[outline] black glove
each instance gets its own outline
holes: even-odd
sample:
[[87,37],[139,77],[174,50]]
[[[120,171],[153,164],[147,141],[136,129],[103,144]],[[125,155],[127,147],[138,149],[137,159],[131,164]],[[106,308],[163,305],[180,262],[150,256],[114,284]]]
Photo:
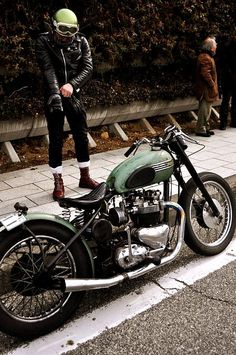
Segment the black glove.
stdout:
[[62,100],[60,95],[58,94],[54,94],[50,96],[47,103],[50,112],[58,112],[63,111]]

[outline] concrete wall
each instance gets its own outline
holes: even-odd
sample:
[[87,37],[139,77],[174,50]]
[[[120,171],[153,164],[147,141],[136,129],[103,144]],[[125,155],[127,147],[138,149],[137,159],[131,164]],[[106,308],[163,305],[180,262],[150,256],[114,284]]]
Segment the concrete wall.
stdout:
[[[191,111],[196,110],[198,106],[198,101],[192,97],[181,99],[177,99],[173,101],[161,100],[146,102],[138,101],[130,104],[107,107],[108,108],[101,107],[97,107],[94,109],[87,111],[88,125],[90,127],[106,125],[122,122],[162,115],[180,112]],[[18,120],[0,121],[0,142],[5,142],[29,137],[47,135],[47,130],[45,117],[40,115],[36,117],[26,117]],[[219,100],[213,104],[216,106],[220,105],[220,100]],[[65,126],[65,130],[68,131],[69,127],[66,121]]]

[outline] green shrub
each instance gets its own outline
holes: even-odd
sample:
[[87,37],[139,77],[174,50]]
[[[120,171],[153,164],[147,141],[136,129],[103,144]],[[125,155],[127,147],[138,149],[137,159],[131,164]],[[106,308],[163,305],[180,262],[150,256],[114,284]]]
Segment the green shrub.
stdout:
[[84,90],[83,95],[87,108],[99,105],[108,105],[128,103],[137,100],[172,99],[178,96],[184,97],[193,94],[192,90],[194,78],[195,61],[201,41],[210,33],[220,38],[231,34],[235,27],[236,4],[231,0],[224,1],[218,0],[205,1],[201,0],[151,0],[99,0],[49,1],[40,3],[34,0],[17,0],[13,3],[6,0],[2,0],[1,10],[4,14],[0,20],[0,119],[8,119],[22,116],[26,114],[33,115],[42,111],[41,75],[38,69],[34,53],[34,43],[38,33],[47,29],[50,23],[50,15],[60,7],[70,7],[78,16],[81,30],[87,37],[91,46],[94,63],[94,73],[93,78]]

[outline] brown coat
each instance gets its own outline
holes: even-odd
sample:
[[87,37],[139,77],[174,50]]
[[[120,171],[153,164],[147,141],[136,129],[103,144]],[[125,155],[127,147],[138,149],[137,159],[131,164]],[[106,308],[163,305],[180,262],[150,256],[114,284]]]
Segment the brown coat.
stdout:
[[218,91],[217,78],[216,67],[214,59],[211,55],[205,52],[199,55],[197,60],[196,77],[196,95],[198,99],[199,100],[204,99],[208,102],[214,102],[218,97]]

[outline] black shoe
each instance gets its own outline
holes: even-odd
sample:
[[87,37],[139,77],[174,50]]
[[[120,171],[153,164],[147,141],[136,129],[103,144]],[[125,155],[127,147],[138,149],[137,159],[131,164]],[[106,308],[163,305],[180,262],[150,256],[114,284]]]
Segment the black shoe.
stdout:
[[219,129],[222,130],[226,130],[226,126],[220,126]]
[[196,133],[196,136],[206,137],[210,137],[212,135],[208,132],[198,132],[200,133]]
[[215,134],[213,130],[208,130],[205,132],[211,135],[214,135]]

